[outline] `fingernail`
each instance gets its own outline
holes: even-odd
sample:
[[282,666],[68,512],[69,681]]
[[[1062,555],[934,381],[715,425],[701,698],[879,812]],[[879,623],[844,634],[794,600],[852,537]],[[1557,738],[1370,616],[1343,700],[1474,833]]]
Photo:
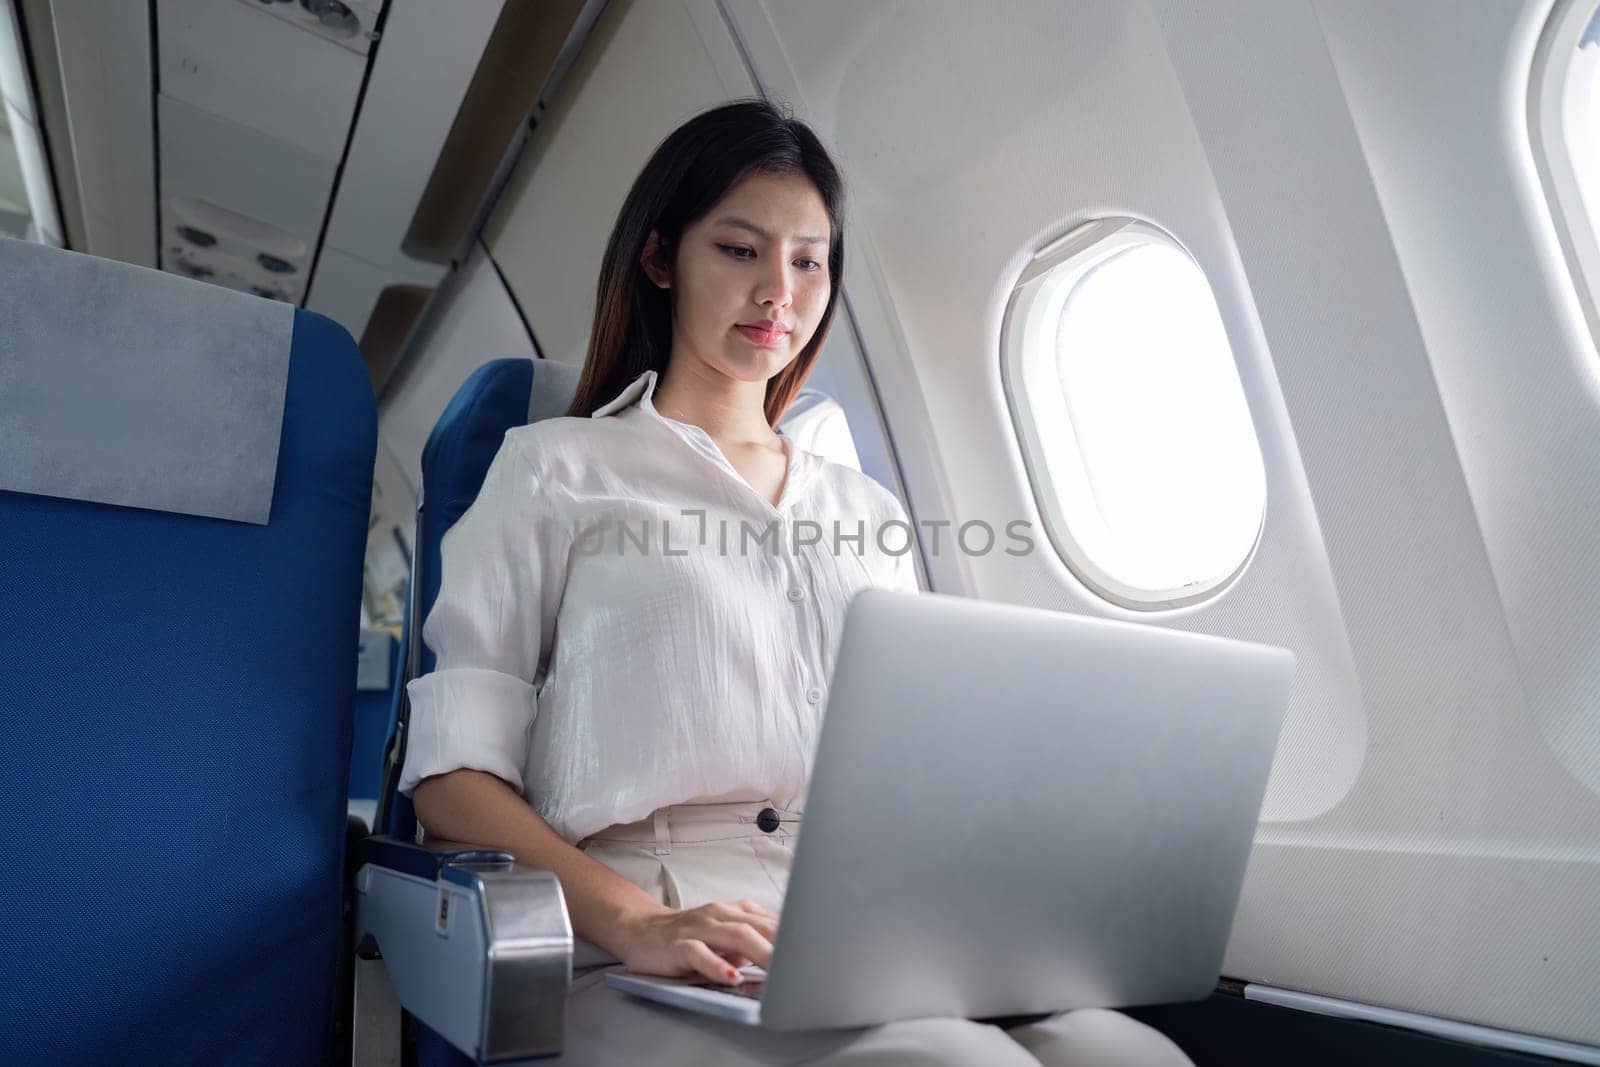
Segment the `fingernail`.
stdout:
[[737,977],[737,970],[730,968],[726,972],[726,976],[731,979],[732,979]]

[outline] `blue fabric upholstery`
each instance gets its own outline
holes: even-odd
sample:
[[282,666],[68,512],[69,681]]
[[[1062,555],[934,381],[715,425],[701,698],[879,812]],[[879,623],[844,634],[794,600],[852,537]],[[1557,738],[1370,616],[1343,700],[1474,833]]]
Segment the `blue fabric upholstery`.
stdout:
[[[420,598],[414,615],[417,625],[425,620],[440,586],[440,548],[444,534],[472,504],[507,431],[526,423],[534,374],[534,360],[512,358],[490,361],[474,371],[452,397],[428,438],[421,459],[423,498],[416,551],[420,553]],[[410,797],[395,795],[386,832],[408,840],[414,837],[416,824]],[[433,670],[435,654],[419,641],[420,663],[415,672],[418,677]],[[412,620],[408,618],[404,646],[410,648]],[[392,745],[394,724],[388,742]]]
[[[526,359],[499,359],[478,367],[455,394],[436,424],[424,448],[421,463],[425,497],[421,516],[422,574],[418,619],[425,619],[440,586],[440,549],[443,537],[473,503],[507,430],[526,424],[535,363]],[[435,654],[423,644],[418,676],[433,670]]]
[[7,905],[0,917],[0,1001],[8,1008],[0,1045],[2,1063],[317,1064],[331,1059],[342,936],[342,866],[363,557],[376,441],[376,410],[369,376],[348,333],[325,317],[296,311],[282,434],[269,526],[0,492],[0,672],[7,698],[0,724],[0,801],[12,846],[2,875]]

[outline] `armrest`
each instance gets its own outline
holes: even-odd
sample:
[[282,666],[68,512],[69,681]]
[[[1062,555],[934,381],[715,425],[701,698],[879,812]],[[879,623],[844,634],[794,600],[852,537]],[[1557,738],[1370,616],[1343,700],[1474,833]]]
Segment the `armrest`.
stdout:
[[564,1035],[566,995],[571,980],[573,935],[559,881],[551,872],[519,867],[506,851],[444,841],[415,844],[396,837],[367,837],[360,845],[361,865],[356,877],[356,953],[366,959],[381,957],[400,1004],[461,1051],[483,1063],[561,1052]]

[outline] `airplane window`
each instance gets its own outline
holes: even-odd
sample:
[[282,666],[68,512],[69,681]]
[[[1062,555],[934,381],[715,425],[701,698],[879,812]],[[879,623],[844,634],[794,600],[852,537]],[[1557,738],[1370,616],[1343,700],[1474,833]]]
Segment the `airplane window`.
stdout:
[[1600,230],[1600,138],[1595,137],[1595,127],[1600,118],[1600,12],[1596,12],[1580,38],[1571,66],[1562,114],[1562,130],[1577,182],[1577,187],[1591,231]]
[[1593,333],[1600,335],[1600,312],[1596,294],[1600,287],[1600,14],[1593,0],[1569,0],[1557,4],[1537,50],[1532,81],[1532,111],[1530,130],[1535,159],[1554,215],[1561,244],[1577,284],[1578,296]]
[[1126,607],[1156,609],[1192,603],[1216,593],[1243,569],[1259,538],[1265,507],[1265,469],[1224,325],[1208,283],[1190,256],[1154,227],[1121,218],[1084,226],[1036,257],[1013,296],[1004,339],[1006,387],[1047,532],[1070,569],[1100,596]]
[[801,448],[860,471],[861,463],[842,407],[831,398],[816,390],[802,389],[790,406],[779,425],[780,432],[789,437]]

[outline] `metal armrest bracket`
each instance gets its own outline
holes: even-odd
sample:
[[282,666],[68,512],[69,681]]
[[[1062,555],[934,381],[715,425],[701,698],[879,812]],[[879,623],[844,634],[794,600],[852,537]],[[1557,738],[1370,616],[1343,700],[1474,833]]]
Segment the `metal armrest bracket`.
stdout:
[[460,1050],[484,1063],[560,1053],[563,1044],[566,997],[572,974],[573,935],[559,881],[551,872],[518,867],[507,852],[438,840],[419,845],[390,837],[373,837],[363,842],[362,864],[356,878],[356,953],[367,960],[381,955],[400,1004]]

